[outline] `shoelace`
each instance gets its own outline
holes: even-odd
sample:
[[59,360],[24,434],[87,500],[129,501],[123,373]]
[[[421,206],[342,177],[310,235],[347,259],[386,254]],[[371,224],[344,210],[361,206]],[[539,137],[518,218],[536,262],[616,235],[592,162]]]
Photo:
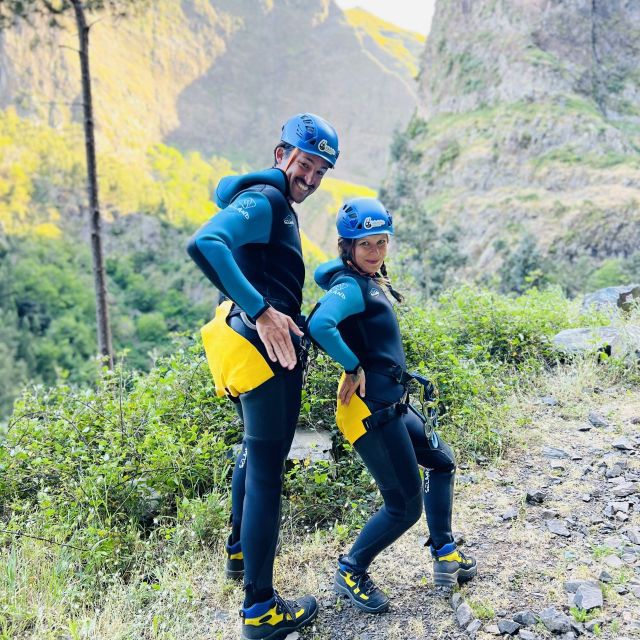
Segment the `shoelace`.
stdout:
[[364,593],[365,595],[369,595],[376,590],[376,586],[370,577],[368,573],[363,573],[358,577],[357,582],[360,588]]
[[277,607],[279,612],[288,614],[292,619],[295,619],[295,611],[299,606],[297,601],[288,601],[283,598],[274,590],[274,595],[276,602]]

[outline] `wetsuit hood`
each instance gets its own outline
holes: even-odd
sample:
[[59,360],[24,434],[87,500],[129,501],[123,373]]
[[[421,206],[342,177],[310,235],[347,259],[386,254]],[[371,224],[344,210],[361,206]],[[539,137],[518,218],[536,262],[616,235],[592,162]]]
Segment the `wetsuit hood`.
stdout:
[[222,178],[218,184],[214,195],[217,206],[222,209],[228,206],[238,194],[254,185],[263,184],[272,186],[281,191],[283,195],[287,196],[288,186],[286,175],[281,169],[274,168],[264,170],[250,173],[249,174],[229,176]]
[[325,290],[331,289],[331,283],[335,275],[339,272],[345,270],[345,266],[341,258],[337,258],[319,265],[314,274],[314,278],[316,283]]

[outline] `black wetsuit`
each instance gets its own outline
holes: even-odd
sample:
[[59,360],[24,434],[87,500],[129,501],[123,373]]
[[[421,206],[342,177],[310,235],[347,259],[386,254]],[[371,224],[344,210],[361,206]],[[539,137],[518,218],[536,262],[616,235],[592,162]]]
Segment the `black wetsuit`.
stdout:
[[[428,438],[419,417],[410,411],[403,414],[394,414],[385,423],[365,431],[360,422],[359,430],[339,425],[351,441],[377,483],[384,500],[384,506],[368,520],[344,561],[357,571],[365,571],[377,554],[393,542],[419,519],[423,504],[432,544],[437,548],[453,541],[451,525],[455,467],[455,461],[452,449],[436,435]],[[364,403],[372,415],[402,400],[405,388],[399,380],[399,373],[406,370],[406,361],[395,311],[383,289],[371,278],[363,276],[348,268],[338,259],[320,266],[316,272],[316,282],[328,291],[315,308],[308,326],[309,336],[348,371],[355,371],[359,365],[364,369],[366,380],[365,398],[354,395],[350,403]],[[422,482],[418,464],[425,470]]]
[[[277,168],[255,174],[225,178],[216,191],[217,205],[225,207],[197,232],[188,245],[189,254],[218,289],[235,303],[227,319],[228,326],[247,340],[262,356],[273,372],[273,376],[258,386],[239,395],[240,411],[243,418],[245,435],[232,479],[232,543],[240,543],[244,558],[245,607],[269,599],[273,594],[272,573],[279,528],[283,465],[291,445],[300,409],[302,374],[300,364],[290,371],[270,361],[252,322],[270,305],[298,321],[305,273],[297,217],[288,202],[286,175]],[[299,340],[292,335],[294,346],[299,350]]]

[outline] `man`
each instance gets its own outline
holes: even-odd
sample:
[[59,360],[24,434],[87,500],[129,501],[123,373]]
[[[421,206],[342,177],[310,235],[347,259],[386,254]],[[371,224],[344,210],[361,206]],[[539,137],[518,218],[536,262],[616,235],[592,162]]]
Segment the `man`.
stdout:
[[318,116],[307,113],[294,116],[283,125],[280,143],[274,149],[274,167],[265,171],[222,179],[216,191],[216,200],[222,210],[201,228],[190,241],[187,252],[227,299],[217,309],[216,318],[203,329],[203,339],[218,393],[239,402],[246,435],[235,467],[232,485],[232,531],[227,544],[227,576],[238,577],[244,572],[245,599],[241,612],[243,638],[276,640],[311,622],[318,612],[315,597],[306,595],[294,601],[284,600],[273,589],[272,574],[279,529],[283,465],[291,445],[301,405],[302,371],[299,358],[301,331],[299,327],[304,271],[297,215],[291,204],[300,203],[316,191],[327,170],[333,167],[339,154],[337,134],[331,125]]

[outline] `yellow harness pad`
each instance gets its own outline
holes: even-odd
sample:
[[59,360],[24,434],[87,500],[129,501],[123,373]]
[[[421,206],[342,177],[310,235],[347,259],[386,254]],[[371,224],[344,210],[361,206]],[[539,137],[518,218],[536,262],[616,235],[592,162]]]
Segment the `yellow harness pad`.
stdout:
[[[339,399],[337,399],[336,420],[338,428],[351,445],[353,444],[367,432],[362,421],[371,415],[370,410],[361,398],[355,392],[348,405],[343,405]],[[346,374],[342,373],[338,389],[341,386]]]
[[233,303],[227,299],[217,307],[214,319],[202,327],[201,334],[210,370],[214,380],[217,396],[221,397],[228,394],[236,397],[241,394],[256,388],[275,375],[273,371],[255,346],[248,340],[232,329],[227,323],[227,318],[231,310]]

